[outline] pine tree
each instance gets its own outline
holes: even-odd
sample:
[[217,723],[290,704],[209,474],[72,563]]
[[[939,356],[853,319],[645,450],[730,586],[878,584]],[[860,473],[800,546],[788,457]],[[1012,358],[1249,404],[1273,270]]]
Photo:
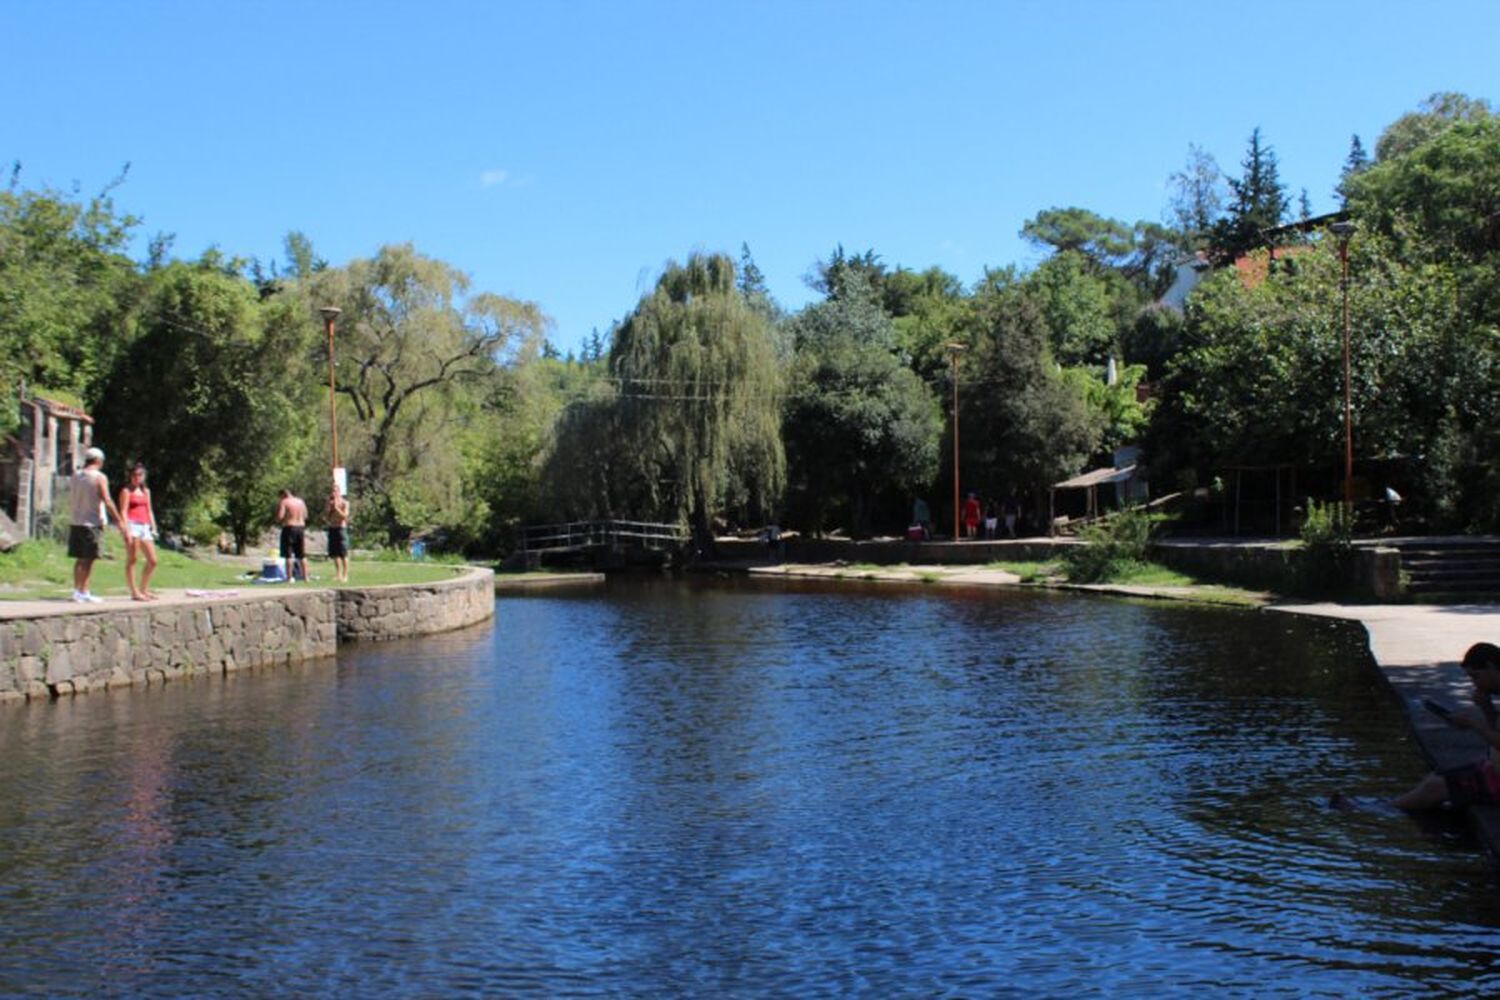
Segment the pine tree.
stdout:
[[1230,261],[1265,243],[1264,231],[1276,228],[1284,222],[1289,207],[1284,186],[1280,181],[1277,161],[1273,148],[1262,144],[1260,129],[1256,127],[1252,132],[1245,158],[1242,162],[1243,173],[1240,179],[1229,178],[1229,184],[1233,196],[1227,217],[1215,226],[1215,242],[1219,251]]
[[1334,191],[1341,200],[1341,207],[1347,208],[1349,183],[1351,179],[1369,167],[1370,159],[1362,144],[1358,134],[1353,134],[1348,155],[1340,175],[1340,180]]

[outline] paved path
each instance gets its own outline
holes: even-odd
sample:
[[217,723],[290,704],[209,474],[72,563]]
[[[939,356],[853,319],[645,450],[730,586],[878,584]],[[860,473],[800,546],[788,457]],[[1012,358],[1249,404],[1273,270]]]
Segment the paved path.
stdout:
[[[73,614],[84,614],[131,609],[143,610],[156,607],[211,603],[218,600],[259,597],[272,598],[287,593],[287,585],[249,585],[241,588],[205,590],[156,590],[159,600],[142,602],[132,600],[128,595],[103,596],[100,603],[77,603],[66,597],[22,600],[0,600],[0,621],[24,618],[52,617]],[[327,588],[299,583],[291,586],[297,591],[302,592]]]

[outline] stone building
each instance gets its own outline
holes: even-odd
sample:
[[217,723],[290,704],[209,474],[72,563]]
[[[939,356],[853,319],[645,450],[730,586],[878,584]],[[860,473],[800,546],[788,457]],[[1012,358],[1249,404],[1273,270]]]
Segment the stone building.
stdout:
[[41,537],[51,533],[55,521],[54,498],[67,499],[66,480],[82,464],[84,452],[91,446],[93,437],[93,418],[76,406],[27,391],[23,385],[20,401],[20,424],[14,435],[8,437],[0,448],[0,511],[11,520],[21,538]]

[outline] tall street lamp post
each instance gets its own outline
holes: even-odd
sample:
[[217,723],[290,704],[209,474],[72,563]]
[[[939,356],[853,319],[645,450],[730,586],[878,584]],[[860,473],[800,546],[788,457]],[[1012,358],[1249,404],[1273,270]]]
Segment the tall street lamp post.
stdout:
[[953,395],[952,411],[953,439],[953,521],[954,530],[953,539],[956,544],[961,538],[960,516],[960,455],[959,432],[959,356],[967,348],[963,343],[951,342],[945,345],[951,356]]
[[1352,517],[1353,509],[1352,395],[1350,317],[1349,310],[1349,271],[1348,252],[1350,239],[1356,230],[1356,224],[1350,221],[1339,221],[1331,224],[1330,229],[1340,240],[1341,279],[1342,299],[1344,406],[1345,447],[1343,497],[1347,516]]
[[326,306],[319,309],[324,319],[327,339],[330,420],[332,464],[333,474],[336,479],[339,466],[337,435],[334,365],[334,338],[335,320],[341,313],[340,307]]

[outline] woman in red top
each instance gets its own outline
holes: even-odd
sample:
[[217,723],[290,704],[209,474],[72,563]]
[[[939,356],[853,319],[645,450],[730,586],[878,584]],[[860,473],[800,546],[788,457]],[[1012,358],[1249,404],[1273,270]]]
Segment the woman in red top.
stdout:
[[974,539],[981,519],[981,506],[977,494],[971,492],[968,497],[963,507],[962,516],[965,536],[970,539]]
[[[157,530],[149,487],[145,486],[146,468],[138,463],[133,467],[127,485],[120,491],[119,508],[125,519],[127,535],[127,559],[125,567],[126,580],[133,599],[139,601],[154,600],[157,596],[150,591],[150,581],[158,563],[154,540]],[[135,577],[135,566],[140,555],[144,553],[145,563],[138,587]]]

